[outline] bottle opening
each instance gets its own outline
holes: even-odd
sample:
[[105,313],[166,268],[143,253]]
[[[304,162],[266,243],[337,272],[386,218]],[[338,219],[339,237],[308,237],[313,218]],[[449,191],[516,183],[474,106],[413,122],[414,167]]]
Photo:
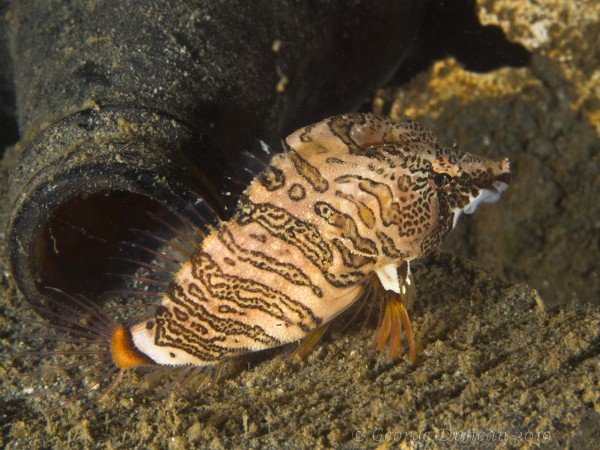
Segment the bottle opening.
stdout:
[[110,273],[124,273],[127,269],[131,272],[136,269],[135,264],[123,264],[118,258],[132,258],[132,253],[123,242],[135,240],[134,228],[154,232],[159,231],[160,224],[150,218],[149,212],[159,217],[168,218],[172,213],[161,203],[144,195],[132,192],[107,190],[85,195],[80,195],[62,203],[51,212],[46,222],[42,224],[32,241],[30,259],[31,269],[37,289],[42,291],[48,286],[94,298],[105,292],[121,285],[122,280]]

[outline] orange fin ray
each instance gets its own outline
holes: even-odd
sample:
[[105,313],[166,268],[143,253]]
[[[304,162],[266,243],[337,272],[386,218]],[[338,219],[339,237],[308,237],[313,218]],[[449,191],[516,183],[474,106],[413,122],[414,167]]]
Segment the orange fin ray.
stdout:
[[327,322],[314,330],[301,340],[297,348],[292,351],[289,355],[289,359],[294,359],[292,358],[298,357],[301,359],[305,359],[310,353],[314,347],[322,337],[329,328],[330,322]]
[[412,305],[415,295],[414,285],[410,272],[402,286],[402,293],[400,294],[390,291],[385,292],[385,296],[383,310],[380,316],[378,326],[374,335],[375,346],[378,351],[384,350],[389,344],[389,353],[392,360],[396,360],[400,355],[402,336],[402,331],[405,332],[410,354],[411,361],[416,362],[417,358],[417,351],[409,315],[408,308]]

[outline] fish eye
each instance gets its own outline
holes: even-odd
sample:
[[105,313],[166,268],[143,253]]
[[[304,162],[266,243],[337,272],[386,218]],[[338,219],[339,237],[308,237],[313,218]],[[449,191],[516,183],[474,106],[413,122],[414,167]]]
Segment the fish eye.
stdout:
[[449,174],[445,173],[438,173],[434,176],[433,181],[436,186],[436,187],[440,188],[446,185],[451,182],[452,178]]

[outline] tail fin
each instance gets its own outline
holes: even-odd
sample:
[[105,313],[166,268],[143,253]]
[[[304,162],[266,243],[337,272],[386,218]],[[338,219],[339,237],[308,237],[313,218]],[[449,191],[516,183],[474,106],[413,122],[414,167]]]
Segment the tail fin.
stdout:
[[71,295],[55,289],[48,289],[48,295],[38,295],[30,299],[30,304],[44,321],[34,322],[33,329],[46,330],[37,335],[29,331],[21,336],[26,340],[35,339],[42,342],[40,349],[21,353],[17,357],[53,358],[54,366],[44,370],[41,377],[36,377],[35,383],[40,384],[47,376],[62,372],[71,375],[54,384],[54,388],[40,389],[33,388],[33,397],[46,399],[53,394],[59,397],[57,406],[51,408],[49,412],[82,400],[94,403],[110,392],[119,382],[128,367],[123,367],[114,356],[115,336],[127,329],[115,321],[98,305],[84,297]]

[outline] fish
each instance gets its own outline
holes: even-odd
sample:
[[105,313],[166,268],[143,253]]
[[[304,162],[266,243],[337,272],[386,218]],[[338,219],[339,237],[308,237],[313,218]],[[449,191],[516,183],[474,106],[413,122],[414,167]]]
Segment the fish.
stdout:
[[139,366],[214,369],[224,362],[246,354],[299,342],[298,354],[306,354],[336,317],[361,299],[370,303],[378,301],[384,304],[375,336],[376,348],[382,350],[389,344],[391,358],[398,359],[404,329],[413,363],[418,358],[408,310],[416,294],[410,264],[438,248],[462,214],[473,214],[480,204],[496,202],[511,183],[509,159],[495,161],[460,151],[455,147],[442,147],[433,132],[408,117],[398,121],[364,112],[331,117],[293,132],[283,142],[283,151],[275,153],[244,190],[231,217],[197,233],[203,238],[188,252],[170,276],[154,314],[131,326],[119,323],[89,299],[63,293],[60,305],[41,295],[36,307],[42,315],[53,320],[77,342],[95,345],[88,375],[94,376],[85,393],[108,381],[108,392],[126,372]]

